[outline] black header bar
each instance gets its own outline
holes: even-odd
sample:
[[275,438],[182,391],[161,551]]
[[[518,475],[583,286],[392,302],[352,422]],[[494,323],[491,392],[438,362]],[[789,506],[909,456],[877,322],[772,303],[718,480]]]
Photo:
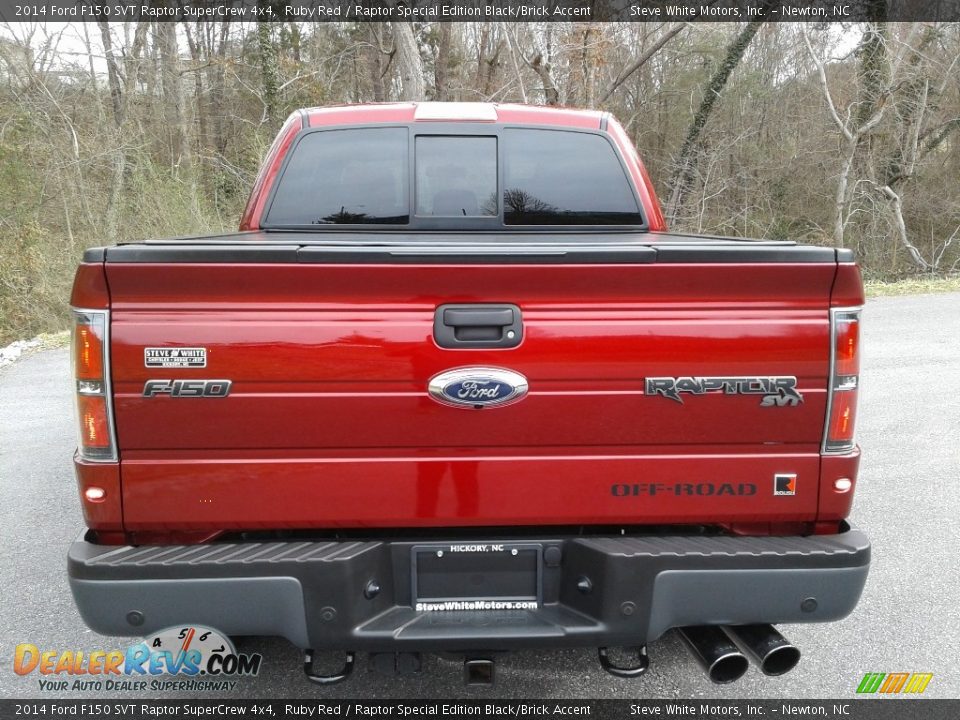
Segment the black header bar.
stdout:
[[872,20],[901,21],[960,21],[960,0],[426,0],[0,0],[0,20],[8,22],[94,21],[101,19],[116,21],[167,21],[174,22],[199,20],[224,21],[382,22],[400,20],[435,22],[478,22],[482,21],[527,22],[535,21],[720,22],[760,20],[786,22],[858,22]]
[[851,698],[810,700],[718,700],[705,698],[696,700],[506,700],[492,699],[345,700],[317,698],[305,699],[258,699],[236,700],[211,699],[155,700],[112,696],[101,698],[0,700],[0,716],[7,718],[21,717],[96,720],[100,718],[115,720],[138,720],[150,718],[217,718],[262,717],[274,720],[313,718],[350,718],[354,717],[413,718],[517,717],[521,718],[574,717],[598,720],[636,718],[694,718],[701,720],[748,718],[814,717],[829,720],[895,720],[921,718],[925,720],[953,720],[960,715],[960,700],[887,699],[860,700]]

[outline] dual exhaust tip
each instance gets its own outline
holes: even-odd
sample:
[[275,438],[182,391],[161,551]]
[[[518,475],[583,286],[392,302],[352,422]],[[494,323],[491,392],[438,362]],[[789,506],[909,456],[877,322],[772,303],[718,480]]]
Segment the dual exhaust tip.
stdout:
[[[767,624],[733,626],[694,626],[677,628],[678,633],[698,663],[713,682],[719,684],[731,683],[741,678],[749,668],[748,655],[768,677],[782,675],[793,669],[800,660],[800,651],[772,626]],[[464,681],[469,686],[492,686],[495,681],[495,663],[492,658],[467,656],[464,663]],[[313,669],[313,650],[306,650],[304,658],[304,672],[309,680],[318,684],[327,685],[343,681],[351,674],[354,664],[354,652],[346,652],[344,668],[332,675],[321,675]],[[638,647],[638,657],[633,667],[624,668],[614,665],[607,656],[607,648],[599,648],[600,665],[609,673],[622,678],[638,677],[645,673],[649,664],[645,646]],[[420,672],[420,653],[383,653],[381,659],[387,658],[388,662],[379,664],[402,674]]]
[[678,634],[713,683],[722,684],[734,682],[743,676],[749,667],[748,655],[765,675],[778,676],[787,673],[796,666],[800,658],[800,651],[770,625],[715,626],[678,627]]

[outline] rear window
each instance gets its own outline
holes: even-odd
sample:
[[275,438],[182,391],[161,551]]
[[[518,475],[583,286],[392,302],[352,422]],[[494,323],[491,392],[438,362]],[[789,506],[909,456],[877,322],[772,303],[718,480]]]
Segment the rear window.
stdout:
[[418,136],[416,140],[416,199],[418,216],[458,217],[496,216],[498,212],[497,201],[497,141],[496,137]]
[[582,133],[529,129],[508,129],[503,134],[504,190],[504,223],[510,225],[627,225],[642,224],[643,220],[623,169],[610,143],[602,136]]
[[266,221],[272,225],[395,224],[407,224],[409,220],[408,161],[408,131],[404,128],[329,130],[307,134],[297,144],[276,190]]
[[[490,135],[416,134],[411,141],[407,126],[316,131],[305,134],[295,146],[276,187],[265,226],[398,225],[413,227],[498,227],[502,224],[510,226],[602,225],[641,225],[644,221],[619,158],[605,136],[564,130],[490,128]],[[409,142],[413,142],[415,168],[411,171]]]

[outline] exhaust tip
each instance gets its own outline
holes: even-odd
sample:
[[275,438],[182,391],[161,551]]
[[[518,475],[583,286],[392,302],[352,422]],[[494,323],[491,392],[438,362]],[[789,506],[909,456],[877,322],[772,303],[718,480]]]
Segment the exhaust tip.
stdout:
[[749,663],[746,657],[738,652],[732,652],[719,658],[708,668],[707,673],[710,680],[717,684],[728,684],[740,679],[747,671],[749,667]]
[[770,651],[760,662],[760,669],[765,675],[772,676],[777,676],[785,674],[795,668],[799,661],[801,656],[799,649],[792,645],[784,645]]
[[768,676],[780,676],[792,670],[799,663],[801,652],[770,624],[755,624],[753,625],[729,626],[724,629],[728,634],[758,666],[762,673]]
[[716,626],[677,627],[678,633],[710,680],[717,684],[731,683],[741,678],[749,668],[749,662],[720,627]]

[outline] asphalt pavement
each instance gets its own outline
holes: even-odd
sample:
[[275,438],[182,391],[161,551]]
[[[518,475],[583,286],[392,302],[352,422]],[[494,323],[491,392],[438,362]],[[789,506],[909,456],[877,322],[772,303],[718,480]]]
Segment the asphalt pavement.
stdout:
[[[242,651],[263,653],[262,672],[255,678],[240,681],[233,697],[385,698],[850,698],[865,672],[932,672],[925,697],[960,698],[960,611],[960,557],[957,540],[960,491],[960,294],[880,298],[868,302],[864,317],[864,354],[859,431],[863,460],[852,520],[871,535],[874,562],[864,595],[854,614],[837,624],[781,626],[781,630],[803,651],[803,658],[792,674],[768,679],[752,668],[742,680],[726,687],[710,684],[672,633],[650,646],[650,671],[638,680],[619,680],[600,670],[594,649],[517,653],[501,659],[494,688],[464,688],[461,663],[434,657],[427,658],[421,676],[391,679],[373,673],[362,655],[351,681],[325,689],[310,684],[302,677],[300,651],[282,639],[245,639]],[[27,642],[56,651],[124,648],[131,639],[102,637],[86,629],[73,605],[65,571],[65,551],[82,526],[71,462],[75,436],[67,349],[30,354],[0,371],[0,691],[0,697],[64,697],[71,692],[40,692],[36,673],[21,678],[12,671],[15,645]],[[127,697],[160,697],[159,693],[126,693]],[[198,692],[181,697],[209,697]]]

